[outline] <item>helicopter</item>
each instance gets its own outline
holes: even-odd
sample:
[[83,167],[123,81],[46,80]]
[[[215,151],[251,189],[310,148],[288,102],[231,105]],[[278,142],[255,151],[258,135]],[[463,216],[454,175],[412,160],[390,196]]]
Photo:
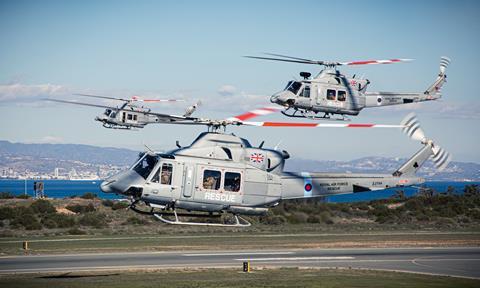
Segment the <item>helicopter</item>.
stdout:
[[[336,62],[320,61],[269,53],[264,53],[273,57],[243,56],[248,58],[316,65],[325,67],[313,79],[310,72],[300,72],[301,80],[290,80],[283,90],[271,96],[270,101],[284,107],[283,114],[290,117],[299,117],[317,120],[350,120],[347,116],[357,116],[362,109],[435,100],[441,98],[441,89],[447,78],[446,69],[451,60],[446,57],[441,57],[440,66],[440,71],[435,81],[423,92],[408,93],[386,92],[367,92],[368,86],[371,82],[367,79],[353,77],[349,78],[341,73],[337,68],[338,66],[353,65],[389,64],[413,61],[410,59],[400,59]],[[339,116],[334,119],[330,116]]]
[[184,115],[174,115],[152,112],[151,109],[137,104],[138,103],[171,102],[182,102],[185,100],[179,99],[144,99],[137,96],[133,96],[129,99],[111,97],[98,95],[86,94],[73,94],[78,96],[89,97],[120,101],[124,103],[118,107],[109,106],[105,105],[88,103],[49,98],[44,100],[48,101],[87,106],[105,108],[105,111],[101,114],[95,117],[95,120],[101,122],[105,128],[114,129],[123,129],[144,128],[147,124],[156,123],[168,123],[184,121],[189,121],[193,119],[191,116],[201,104],[200,101],[186,108]]
[[[398,125],[355,124],[341,123],[293,123],[271,122],[247,122],[251,118],[271,112],[267,109],[221,120],[198,119],[190,124],[208,125],[209,130],[200,134],[189,146],[183,147],[176,141],[177,148],[164,153],[159,153],[149,149],[141,154],[129,169],[102,181],[100,188],[104,193],[112,193],[130,198],[131,203],[129,208],[138,213],[152,215],[163,223],[178,225],[197,225],[231,227],[247,227],[252,224],[241,215],[264,215],[271,208],[286,200],[293,199],[302,199],[340,194],[365,192],[395,187],[413,186],[422,183],[426,180],[414,175],[430,156],[440,170],[446,167],[451,159],[449,154],[425,136],[415,115],[410,114]],[[368,174],[305,172],[297,173],[284,171],[285,161],[290,158],[290,154],[284,150],[264,148],[264,142],[255,147],[248,140],[221,130],[230,125],[239,125],[273,127],[334,127],[357,128],[401,128],[409,137],[422,143],[423,147],[401,166],[390,174]],[[181,217],[193,218],[200,217],[214,218],[228,215],[231,221],[204,222],[191,220],[183,221]],[[177,212],[178,208],[187,212]],[[140,204],[148,208],[137,207]]]

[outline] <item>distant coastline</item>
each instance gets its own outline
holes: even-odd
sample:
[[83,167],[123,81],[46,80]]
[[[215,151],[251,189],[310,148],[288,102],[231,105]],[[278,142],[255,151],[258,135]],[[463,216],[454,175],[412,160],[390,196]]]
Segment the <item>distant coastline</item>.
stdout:
[[[45,195],[50,198],[68,198],[82,195],[88,192],[96,194],[100,199],[118,199],[119,195],[103,193],[100,189],[101,179],[95,180],[60,180],[50,179],[46,180],[34,179],[12,179],[8,180],[4,179],[0,179],[0,192],[8,192],[17,195],[21,195],[25,194],[25,188],[27,189],[26,193],[31,196],[34,196],[33,183],[37,181],[43,181]],[[398,190],[403,190],[405,196],[412,196],[418,193],[418,188],[412,187],[402,187],[375,191],[327,196],[324,202],[344,202],[367,201],[378,199],[385,199],[394,196]],[[428,181],[424,184],[426,188],[431,188],[440,193],[446,192],[449,186],[453,187],[454,193],[461,194],[466,185],[480,185],[480,181]]]

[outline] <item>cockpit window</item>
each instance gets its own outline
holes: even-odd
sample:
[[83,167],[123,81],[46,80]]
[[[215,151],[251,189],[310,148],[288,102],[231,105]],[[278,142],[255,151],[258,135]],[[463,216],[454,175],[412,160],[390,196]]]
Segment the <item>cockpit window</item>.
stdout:
[[284,90],[287,90],[294,81],[289,81],[285,87]]
[[106,109],[104,113],[105,115],[109,116],[112,111],[111,109]]
[[310,86],[305,86],[305,87],[302,91],[299,96],[301,97],[310,98]]
[[290,81],[285,90],[286,90],[290,91],[296,95],[300,88],[301,88],[302,84],[301,82],[291,81]]
[[172,164],[168,163],[163,163],[161,167],[158,168],[155,174],[151,180],[151,182],[159,183],[165,185],[171,185],[172,179],[173,168]]
[[133,169],[136,172],[145,179],[146,179],[153,169],[158,161],[158,156],[152,155],[148,155],[148,154],[140,160],[137,165],[134,166]]

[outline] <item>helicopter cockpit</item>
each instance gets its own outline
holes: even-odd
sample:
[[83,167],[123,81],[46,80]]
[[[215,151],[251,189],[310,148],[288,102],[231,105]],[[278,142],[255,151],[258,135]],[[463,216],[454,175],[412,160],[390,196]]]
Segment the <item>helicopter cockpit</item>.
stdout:
[[310,98],[310,94],[311,90],[310,84],[298,81],[289,81],[284,90],[272,95],[271,99],[270,99],[272,103],[276,103],[282,105],[293,105],[296,101],[296,97]]
[[302,82],[294,81],[289,81],[287,85],[284,90],[285,91],[289,91],[296,95],[302,86]]
[[106,109],[104,113],[103,114],[108,117],[114,118],[116,116],[116,112],[114,110],[110,109]]
[[160,156],[156,155],[152,155],[147,153],[143,153],[143,154],[136,163],[131,169],[141,176],[141,177],[145,179],[149,176],[159,160]]

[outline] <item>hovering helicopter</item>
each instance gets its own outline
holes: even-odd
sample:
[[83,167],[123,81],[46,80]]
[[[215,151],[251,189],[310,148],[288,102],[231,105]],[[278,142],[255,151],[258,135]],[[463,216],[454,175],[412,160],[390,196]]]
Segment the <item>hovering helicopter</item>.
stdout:
[[73,95],[121,101],[123,101],[122,105],[118,107],[96,104],[56,99],[44,99],[49,101],[87,106],[105,108],[105,112],[95,117],[95,120],[101,122],[105,128],[116,129],[123,129],[142,128],[151,123],[168,123],[185,121],[189,121],[193,119],[191,116],[201,104],[200,101],[188,107],[183,115],[175,115],[156,113],[151,111],[151,109],[137,104],[138,103],[171,102],[182,102],[185,100],[177,99],[143,99],[137,96],[127,99],[96,95],[86,94],[75,94]]
[[[352,65],[391,64],[412,61],[411,59],[372,60],[366,61],[334,62],[320,61],[275,54],[267,53],[265,54],[281,58],[268,57],[244,56],[248,58],[318,65],[326,67],[313,79],[310,72],[300,72],[301,80],[292,80],[288,82],[284,90],[271,96],[270,102],[286,107],[282,114],[291,117],[299,117],[315,119],[349,120],[347,115],[357,116],[362,109],[392,105],[406,104],[416,102],[435,100],[441,97],[440,89],[446,81],[446,69],[450,62],[449,58],[441,57],[439,74],[433,84],[428,87],[424,92],[408,93],[386,92],[366,92],[368,86],[371,82],[367,79],[353,77],[349,78],[337,71],[337,66]],[[331,118],[332,115],[340,115],[341,118]]]
[[[191,124],[206,125],[213,130],[201,133],[189,146],[183,147],[177,142],[177,148],[164,153],[157,153],[151,150],[140,154],[138,159],[129,170],[120,173],[105,180],[101,185],[101,190],[106,193],[114,193],[129,197],[131,201],[130,208],[139,213],[152,215],[164,223],[180,225],[202,225],[232,227],[244,227],[252,225],[240,215],[263,215],[272,207],[278,205],[280,201],[368,191],[397,187],[409,186],[423,183],[425,180],[414,175],[428,158],[432,157],[438,168],[442,169],[448,165],[450,157],[447,152],[426,138],[417,120],[413,114],[406,117],[400,125],[351,124],[343,123],[293,123],[271,122],[247,122],[248,119],[271,112],[267,109],[222,120],[197,120]],[[228,125],[242,125],[276,127],[335,127],[358,128],[402,128],[411,138],[421,142],[424,146],[392,174],[364,174],[303,172],[299,173],[287,172],[283,170],[285,162],[290,156],[288,152],[263,147],[264,141],[256,148],[246,139],[220,131]],[[209,223],[192,221],[182,221],[179,217],[218,217],[222,215],[233,215],[234,221]],[[138,204],[147,204],[148,208],[139,208]],[[182,209],[188,212],[177,213],[177,209]]]

